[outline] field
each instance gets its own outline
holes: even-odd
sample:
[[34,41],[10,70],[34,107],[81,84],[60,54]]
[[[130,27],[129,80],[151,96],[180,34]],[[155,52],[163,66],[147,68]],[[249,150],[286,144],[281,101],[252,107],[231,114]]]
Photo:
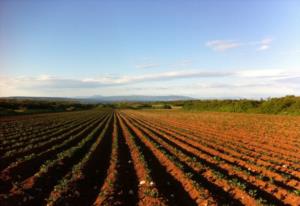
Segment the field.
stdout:
[[99,110],[3,117],[0,120],[0,205],[96,205],[252,205],[300,205],[300,117],[232,113],[171,111],[163,110]]

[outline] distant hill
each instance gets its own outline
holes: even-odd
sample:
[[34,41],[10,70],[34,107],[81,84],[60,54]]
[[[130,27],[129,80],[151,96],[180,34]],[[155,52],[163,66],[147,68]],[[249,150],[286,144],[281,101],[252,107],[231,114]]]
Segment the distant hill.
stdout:
[[140,95],[120,96],[105,96],[95,95],[88,98],[84,98],[80,100],[82,101],[86,101],[105,102],[148,102],[165,101],[169,101],[188,100],[193,100],[193,98],[185,96],[170,95],[166,96],[150,96]]
[[104,103],[123,102],[154,102],[161,101],[159,102],[169,101],[190,100],[194,100],[193,98],[185,96],[172,95],[164,96],[153,96],[139,95],[119,96],[109,96],[93,95],[95,96],[85,97],[72,97],[68,98],[60,97],[26,97],[22,96],[6,97],[9,99],[29,100],[52,101],[68,101],[84,103]]
[[9,97],[0,97],[0,100],[6,99],[15,100],[22,100],[39,101],[47,101],[56,102],[54,101],[61,102],[66,102],[64,101],[71,102],[69,101],[75,102],[77,101],[78,103],[78,99],[76,98],[60,97],[39,97],[23,96],[11,96]]

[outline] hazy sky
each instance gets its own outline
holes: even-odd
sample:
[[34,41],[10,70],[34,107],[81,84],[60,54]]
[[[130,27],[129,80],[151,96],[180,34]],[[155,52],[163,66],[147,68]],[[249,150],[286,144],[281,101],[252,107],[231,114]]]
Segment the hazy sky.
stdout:
[[84,0],[35,0],[0,0],[0,96],[78,96],[101,95],[130,95],[134,94],[153,95],[186,95],[194,97],[243,97],[254,98],[292,94],[300,95],[300,1],[276,0],[223,1],[219,0],[188,1],[160,0],[151,1],[131,0],[108,1]]

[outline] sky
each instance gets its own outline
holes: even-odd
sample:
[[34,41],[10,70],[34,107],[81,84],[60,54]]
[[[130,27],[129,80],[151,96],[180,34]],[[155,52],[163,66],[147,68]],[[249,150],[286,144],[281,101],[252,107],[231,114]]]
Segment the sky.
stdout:
[[67,97],[101,95],[183,95],[198,98],[262,98],[289,95],[300,95],[300,0],[230,0],[226,1],[216,0],[189,1],[163,0],[148,1],[144,0],[113,0],[109,1],[83,0],[25,0],[0,0],[0,96],[44,96]]

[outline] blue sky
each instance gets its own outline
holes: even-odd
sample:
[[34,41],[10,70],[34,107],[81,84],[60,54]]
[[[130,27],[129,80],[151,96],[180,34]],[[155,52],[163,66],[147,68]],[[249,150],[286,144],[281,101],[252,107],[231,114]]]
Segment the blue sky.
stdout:
[[0,96],[78,96],[101,95],[130,95],[134,94],[153,95],[185,95],[202,98],[215,97],[241,97],[254,98],[292,94],[300,95],[300,15],[300,1],[259,0],[245,1],[234,0],[224,1],[133,1],[113,1],[45,0],[41,1],[1,0],[0,8]]

